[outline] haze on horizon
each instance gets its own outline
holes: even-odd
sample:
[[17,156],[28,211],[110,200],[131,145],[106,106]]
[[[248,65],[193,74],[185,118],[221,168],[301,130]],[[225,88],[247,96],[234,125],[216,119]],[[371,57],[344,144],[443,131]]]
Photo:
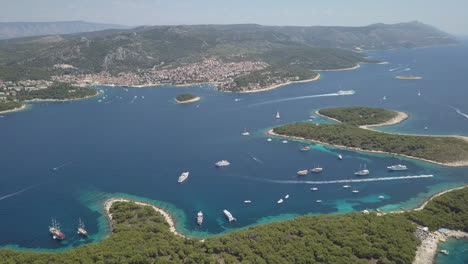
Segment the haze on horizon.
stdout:
[[33,22],[82,20],[91,22],[121,24],[130,26],[145,25],[209,24],[229,24],[252,23],[267,25],[295,25],[300,26],[323,25],[354,26],[363,26],[375,23],[393,23],[406,22],[415,20],[438,27],[440,29],[456,35],[468,35],[468,1],[462,0],[408,0],[361,0],[351,1],[335,0],[325,1],[303,0],[285,1],[257,0],[239,0],[230,2],[211,0],[190,1],[186,0],[91,0],[70,1],[56,0],[2,0],[1,6],[3,10],[0,22]]

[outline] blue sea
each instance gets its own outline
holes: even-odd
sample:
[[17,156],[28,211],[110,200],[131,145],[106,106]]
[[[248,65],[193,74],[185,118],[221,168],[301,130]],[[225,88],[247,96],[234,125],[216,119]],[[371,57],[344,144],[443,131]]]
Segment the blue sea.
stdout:
[[[421,134],[451,134],[468,135],[468,93],[466,82],[468,67],[468,43],[451,46],[366,52],[373,58],[389,62],[385,64],[363,64],[357,70],[322,72],[319,81],[294,84],[277,89],[258,93],[240,94],[218,92],[213,85],[185,87],[162,86],[141,88],[115,87],[95,87],[104,92],[99,97],[73,102],[54,102],[34,103],[25,111],[5,115],[0,120],[0,184],[0,247],[42,251],[58,251],[102,240],[108,235],[109,229],[101,204],[109,197],[123,197],[150,202],[165,208],[175,216],[177,228],[189,236],[207,237],[258,224],[282,220],[309,214],[334,214],[371,209],[393,210],[413,208],[436,192],[468,183],[468,168],[450,168],[414,160],[387,155],[360,153],[297,141],[283,144],[278,137],[267,143],[265,131],[276,126],[306,120],[319,108],[356,105],[387,108],[410,113],[410,118],[401,124],[380,129],[395,132]],[[335,180],[355,180],[354,172],[364,163],[371,172],[368,182],[351,182],[352,188],[345,189]],[[53,241],[47,233],[51,217],[60,222],[67,237],[63,242]],[[186,92],[194,93],[202,97],[201,101],[190,104],[174,104],[175,95]],[[79,238],[75,232],[79,216],[84,221],[91,236],[86,239]],[[325,172],[297,178],[296,171],[322,166]],[[406,164],[410,170],[402,172],[388,172],[386,166],[399,163]],[[397,80],[395,75],[421,75],[423,80]],[[206,215],[203,227],[196,226],[196,213],[201,210]],[[228,209],[239,221],[227,223],[222,210]],[[223,159],[230,160],[231,166],[217,169],[213,163]],[[182,184],[177,183],[178,176],[185,171],[190,171],[190,177]],[[338,95],[337,90],[355,90],[353,95]],[[280,205],[276,201],[288,194],[290,198]],[[300,148],[310,144],[311,151],[301,153]],[[250,131],[251,136],[240,136],[244,130]],[[277,111],[281,113],[281,119],[274,119]],[[318,117],[314,122],[329,122]],[[318,191],[311,192],[310,187],[319,187]],[[351,189],[359,189],[359,194],[352,193]],[[243,200],[251,200],[252,204],[244,204]],[[341,162],[337,157],[340,153],[344,158]],[[428,177],[401,177],[423,175]]]
[[451,239],[446,242],[440,245],[439,250],[443,249],[449,251],[449,255],[445,255],[440,253],[439,252],[436,258],[436,264],[464,264],[468,263],[468,240],[463,240]]

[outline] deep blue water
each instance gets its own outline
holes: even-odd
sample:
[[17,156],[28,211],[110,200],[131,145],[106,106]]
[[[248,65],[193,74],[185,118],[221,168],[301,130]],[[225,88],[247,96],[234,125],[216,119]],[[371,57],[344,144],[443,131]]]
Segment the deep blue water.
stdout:
[[[67,103],[36,103],[28,110],[0,117],[0,167],[0,245],[12,248],[32,248],[48,250],[59,250],[102,239],[108,230],[101,204],[107,197],[122,196],[149,201],[166,208],[175,215],[179,230],[193,236],[208,236],[251,225],[308,214],[339,213],[379,208],[387,210],[413,207],[435,192],[468,183],[468,168],[450,168],[397,157],[352,152],[316,145],[308,152],[298,151],[305,143],[292,141],[282,145],[280,138],[268,143],[264,131],[274,126],[305,120],[314,110],[326,107],[359,105],[388,108],[407,112],[412,116],[406,122],[383,130],[407,133],[453,134],[468,135],[468,117],[456,112],[468,113],[468,93],[465,80],[468,69],[468,45],[367,52],[371,57],[390,62],[384,65],[364,64],[359,69],[350,71],[323,72],[320,81],[290,85],[279,89],[253,94],[218,93],[212,86],[131,88],[115,87],[96,87],[105,91],[105,97]],[[354,173],[364,162],[371,171],[369,178],[391,177],[413,175],[435,175],[427,178],[351,183],[361,193],[355,194],[337,184],[293,184],[282,181],[323,181],[355,179]],[[60,244],[49,237],[47,229],[52,216],[61,223],[67,239]],[[181,92],[192,92],[204,97],[199,103],[180,105],[173,103],[173,98]],[[83,218],[91,235],[88,240],[81,240],[74,234],[78,217]],[[326,170],[321,174],[297,178],[296,171],[313,167],[318,164]],[[384,167],[396,163],[406,163],[410,169],[405,172],[387,172]],[[393,76],[411,74],[424,76],[423,80],[396,80]],[[314,95],[329,95],[341,90],[356,90],[355,95],[310,97]],[[239,221],[227,224],[222,209],[229,209]],[[206,215],[202,228],[196,226],[195,217],[199,209]],[[231,166],[221,169],[214,168],[214,161],[229,159]],[[189,170],[191,175],[184,184],[177,184],[179,173]],[[276,201],[287,194],[292,196],[279,206]],[[245,128],[252,133],[247,138],[240,135]],[[277,109],[281,114],[280,121],[274,118]],[[318,186],[320,191],[310,192],[311,186]],[[344,161],[338,161],[337,154],[344,155]],[[253,201],[249,206],[242,202],[248,199]]]
[[439,246],[439,250],[444,249],[449,251],[449,255],[445,255],[438,253],[436,260],[436,264],[464,264],[468,263],[468,240],[463,240],[451,239]]

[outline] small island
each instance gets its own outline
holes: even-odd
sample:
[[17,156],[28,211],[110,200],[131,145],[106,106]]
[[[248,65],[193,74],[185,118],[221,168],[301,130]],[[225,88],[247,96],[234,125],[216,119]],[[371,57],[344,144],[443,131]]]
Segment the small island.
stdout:
[[201,98],[193,94],[189,93],[182,93],[184,94],[179,94],[175,99],[176,102],[179,103],[190,103],[195,102],[201,100]]
[[405,113],[377,108],[359,107],[340,107],[338,108],[321,109],[315,113],[320,115],[335,120],[337,124],[316,124],[303,122],[285,125],[272,129],[268,133],[272,135],[303,140],[308,140],[317,143],[330,145],[336,147],[368,152],[392,154],[425,161],[447,166],[452,166],[457,167],[468,166],[468,137],[460,136],[433,136],[419,135],[397,134],[368,129],[373,126],[392,125],[403,121],[408,117]]
[[399,79],[403,79],[416,80],[421,79],[424,77],[416,76],[397,76],[394,78]]

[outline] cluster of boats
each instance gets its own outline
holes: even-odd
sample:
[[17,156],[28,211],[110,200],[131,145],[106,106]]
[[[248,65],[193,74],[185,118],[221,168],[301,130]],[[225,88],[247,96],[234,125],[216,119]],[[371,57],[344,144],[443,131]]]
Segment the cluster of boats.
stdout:
[[[65,234],[61,231],[60,224],[55,220],[57,219],[52,219],[51,227],[50,225],[49,228],[49,232],[53,239],[56,240],[64,240],[65,238]],[[85,237],[89,234],[85,228],[84,222],[83,222],[80,217],[79,222],[77,229],[77,234],[78,234]]]

